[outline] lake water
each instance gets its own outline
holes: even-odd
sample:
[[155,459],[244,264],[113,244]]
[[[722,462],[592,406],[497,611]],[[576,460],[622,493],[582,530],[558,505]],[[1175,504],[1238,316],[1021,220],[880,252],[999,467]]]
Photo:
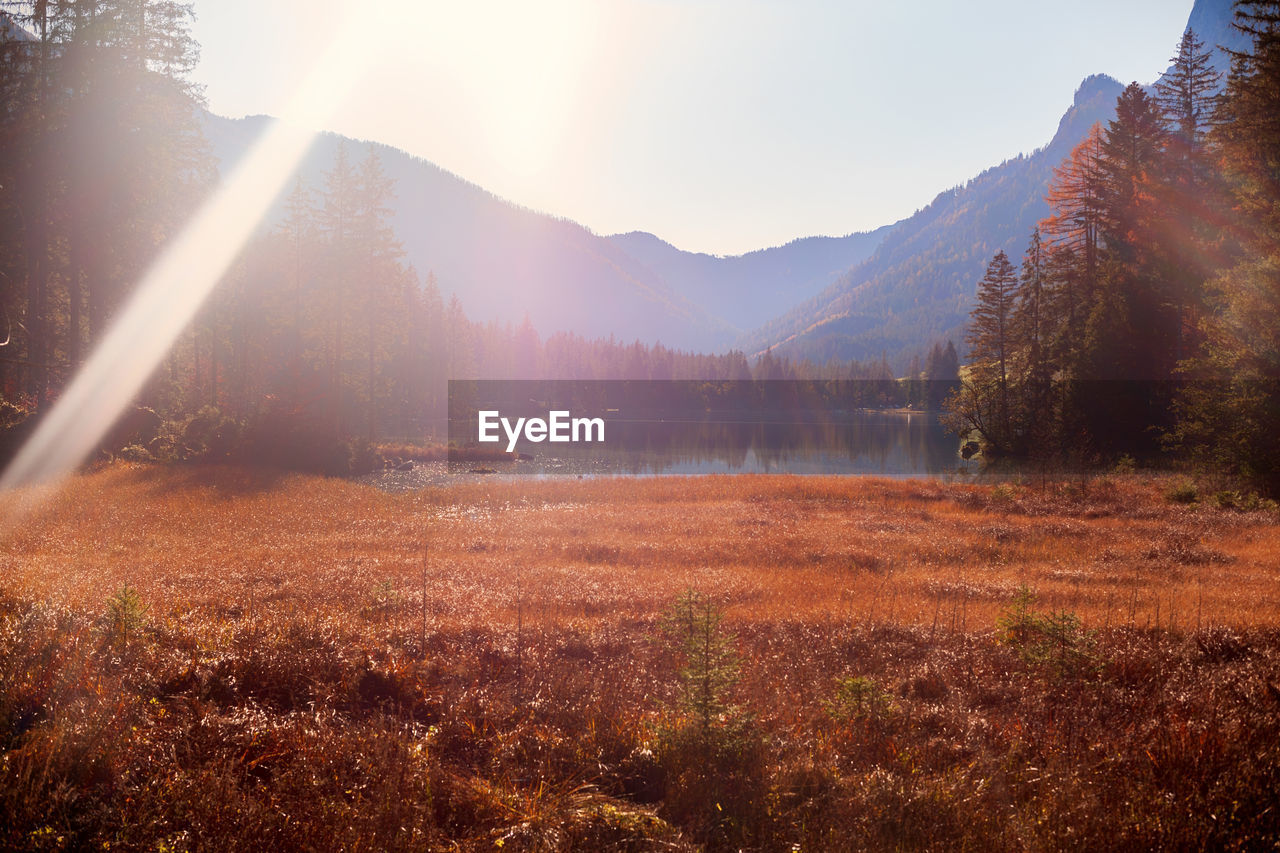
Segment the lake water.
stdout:
[[518,449],[534,458],[511,464],[511,473],[624,475],[645,476],[677,474],[768,473],[868,475],[899,477],[938,476],[970,467],[959,455],[959,440],[944,429],[934,414],[923,413],[864,411],[816,422],[794,421],[724,421],[699,418],[609,422],[610,436],[604,447],[534,445],[522,442]]
[[979,463],[961,459],[959,438],[945,430],[934,413],[891,411],[855,411],[808,421],[721,420],[698,417],[610,421],[604,446],[520,442],[516,449],[527,458],[509,462],[463,461],[417,467],[411,472],[381,472],[370,477],[377,485],[396,490],[480,477],[639,476],[768,473],[895,477],[944,477],[976,474]]

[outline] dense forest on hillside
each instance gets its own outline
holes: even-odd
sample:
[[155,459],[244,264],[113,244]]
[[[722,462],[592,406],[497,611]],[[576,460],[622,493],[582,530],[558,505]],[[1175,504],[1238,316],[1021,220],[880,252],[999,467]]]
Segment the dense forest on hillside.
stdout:
[[1280,222],[1276,208],[1280,146],[1280,3],[1245,0],[1237,4],[1236,23],[1253,41],[1252,50],[1236,54],[1224,89],[1203,42],[1188,29],[1171,67],[1152,95],[1134,83],[1117,100],[1116,117],[1104,127],[1098,125],[1058,168],[1048,197],[1051,213],[1031,236],[1019,270],[1003,250],[995,255],[982,279],[967,336],[972,361],[961,393],[950,403],[957,428],[978,433],[992,454],[1069,454],[1079,458],[1148,455],[1173,447],[1274,491],[1280,483],[1280,325]]

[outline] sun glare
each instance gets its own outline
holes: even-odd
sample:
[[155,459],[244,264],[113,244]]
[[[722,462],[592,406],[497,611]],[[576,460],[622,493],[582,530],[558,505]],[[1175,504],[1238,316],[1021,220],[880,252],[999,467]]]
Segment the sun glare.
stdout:
[[545,3],[509,2],[462,4],[400,3],[394,18],[404,22],[401,49],[390,52],[397,57],[413,56],[410,68],[419,83],[447,86],[466,107],[467,117],[474,125],[469,136],[485,149],[486,154],[517,180],[534,178],[545,169],[585,108],[583,94],[599,58],[600,32],[607,25],[601,5],[582,0],[557,0]]

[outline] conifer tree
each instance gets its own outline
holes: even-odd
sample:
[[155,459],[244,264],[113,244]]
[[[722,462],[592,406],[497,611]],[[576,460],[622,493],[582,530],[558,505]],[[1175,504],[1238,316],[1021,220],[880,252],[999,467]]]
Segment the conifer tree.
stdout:
[[1051,369],[1047,344],[1048,319],[1046,308],[1046,254],[1041,238],[1040,229],[1036,228],[1033,232],[1023,260],[1013,321],[1013,337],[1019,356],[1020,412],[1026,420],[1035,421],[1044,417],[1048,399]]
[[1005,253],[1001,250],[990,261],[978,287],[976,300],[966,337],[970,350],[970,374],[948,404],[954,427],[963,434],[976,429],[993,453],[1008,453],[1016,450],[1010,396],[1010,371],[1014,355],[1014,315],[1018,290],[1018,274]]
[[339,144],[333,166],[326,174],[323,204],[318,213],[318,224],[325,243],[327,261],[325,278],[322,283],[322,307],[325,324],[326,395],[330,422],[335,435],[345,435],[344,407],[345,397],[345,339],[348,333],[347,313],[351,298],[349,293],[356,252],[354,230],[358,207],[357,176],[343,141]]
[[392,309],[398,300],[403,273],[399,263],[404,251],[390,223],[390,203],[394,194],[393,182],[385,175],[377,152],[372,147],[359,169],[357,180],[354,237],[360,260],[360,275],[363,279],[362,310],[365,315],[365,368],[366,436],[370,442],[375,436],[378,393],[378,367],[390,353],[381,344],[381,330],[392,320]]
[[1156,84],[1157,102],[1172,130],[1169,140],[1171,159],[1179,165],[1179,180],[1193,185],[1202,175],[1204,138],[1216,107],[1221,86],[1218,73],[1211,64],[1211,54],[1192,29],[1186,29],[1169,71]]

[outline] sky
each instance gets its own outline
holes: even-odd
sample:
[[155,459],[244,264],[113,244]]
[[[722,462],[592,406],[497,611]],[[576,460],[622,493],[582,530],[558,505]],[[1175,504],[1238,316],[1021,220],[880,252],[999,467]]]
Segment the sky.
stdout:
[[[519,205],[577,221],[599,234],[646,230],[685,250],[728,255],[778,245],[803,236],[848,234],[895,222],[989,167],[1048,143],[1082,78],[1097,72],[1149,84],[1167,66],[1192,8],[1192,0],[1075,0],[1071,4],[1030,0],[775,0],[472,0],[451,3],[398,0],[353,5],[321,0],[195,0],[193,32],[203,51],[195,75],[213,112],[227,116],[280,115],[323,55],[354,83],[350,94],[316,115],[316,128],[400,147]],[[372,40],[374,50],[344,49],[356,39]]]

